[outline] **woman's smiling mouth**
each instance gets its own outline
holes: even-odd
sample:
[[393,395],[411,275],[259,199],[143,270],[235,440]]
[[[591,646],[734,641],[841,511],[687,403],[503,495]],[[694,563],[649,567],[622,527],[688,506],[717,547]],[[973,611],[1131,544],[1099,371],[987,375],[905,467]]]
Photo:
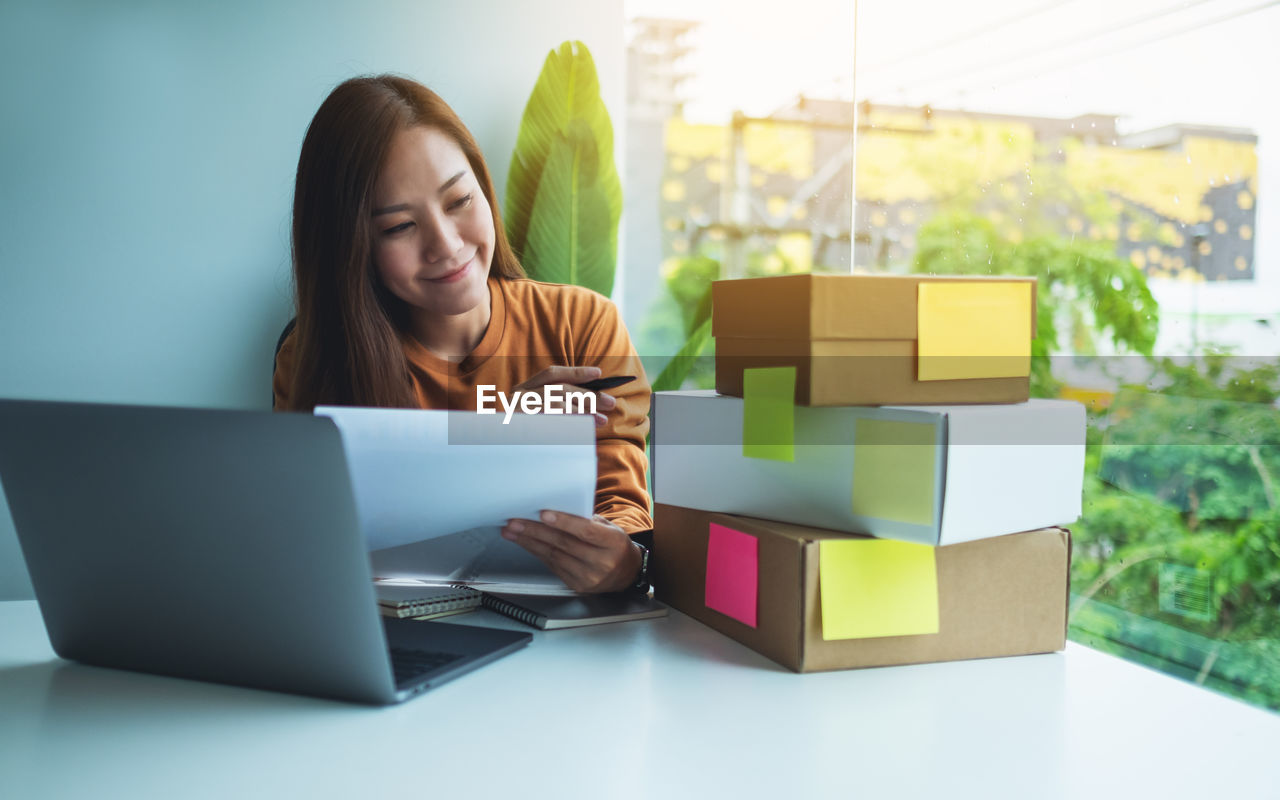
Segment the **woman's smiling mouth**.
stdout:
[[429,281],[435,283],[451,283],[460,280],[468,271],[470,267],[475,260],[476,254],[469,258],[469,259],[455,270],[437,278],[428,278]]

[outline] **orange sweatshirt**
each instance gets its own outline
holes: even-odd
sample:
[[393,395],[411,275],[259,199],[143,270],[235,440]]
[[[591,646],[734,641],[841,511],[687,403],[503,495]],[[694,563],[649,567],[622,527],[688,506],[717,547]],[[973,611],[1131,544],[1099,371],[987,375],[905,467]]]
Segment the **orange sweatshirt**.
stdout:
[[[471,354],[455,364],[434,355],[409,335],[402,338],[419,404],[422,408],[476,410],[476,385],[490,384],[505,393],[550,365],[600,366],[603,376],[636,375],[637,380],[605,391],[617,399],[617,407],[605,413],[609,423],[597,429],[598,473],[595,510],[629,533],[652,529],[646,475],[645,439],[649,429],[650,387],[638,357],[614,305],[608,299],[586,288],[525,280],[504,280],[490,277],[491,319],[482,340]],[[277,357],[273,387],[276,409],[291,409],[288,396],[296,355],[293,333],[284,342]]]

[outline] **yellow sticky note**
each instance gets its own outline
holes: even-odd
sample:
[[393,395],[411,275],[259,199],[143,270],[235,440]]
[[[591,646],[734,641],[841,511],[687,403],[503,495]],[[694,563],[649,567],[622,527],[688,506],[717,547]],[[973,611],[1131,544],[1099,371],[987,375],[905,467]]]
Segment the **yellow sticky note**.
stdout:
[[939,632],[939,618],[935,548],[926,545],[888,540],[862,539],[830,539],[819,542],[819,585],[823,640],[829,640],[930,634]]
[[748,368],[744,372],[743,456],[789,462],[794,462],[794,404],[796,373],[796,367],[771,367],[767,368]]
[[856,515],[930,526],[934,523],[935,469],[937,455],[936,424],[872,419],[857,419],[854,430],[854,465],[852,495],[852,512]]
[[918,287],[918,379],[922,381],[978,378],[1027,377],[1030,372],[1032,283],[1026,282],[921,282]]

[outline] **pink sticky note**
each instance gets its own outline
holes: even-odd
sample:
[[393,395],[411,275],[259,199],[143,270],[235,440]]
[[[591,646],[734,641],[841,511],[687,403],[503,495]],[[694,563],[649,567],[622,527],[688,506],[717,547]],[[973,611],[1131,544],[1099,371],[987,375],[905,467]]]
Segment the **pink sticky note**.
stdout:
[[706,576],[705,605],[754,628],[757,624],[758,570],[758,540],[753,536],[712,522],[709,529]]

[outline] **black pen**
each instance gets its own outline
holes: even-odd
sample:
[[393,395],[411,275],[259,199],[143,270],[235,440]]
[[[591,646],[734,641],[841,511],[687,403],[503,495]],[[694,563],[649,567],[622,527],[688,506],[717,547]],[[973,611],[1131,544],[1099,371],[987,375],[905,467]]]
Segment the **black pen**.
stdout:
[[626,375],[628,376],[618,376],[604,377],[578,384],[580,388],[592,391],[600,391],[617,387],[629,382],[635,380],[635,376]]

